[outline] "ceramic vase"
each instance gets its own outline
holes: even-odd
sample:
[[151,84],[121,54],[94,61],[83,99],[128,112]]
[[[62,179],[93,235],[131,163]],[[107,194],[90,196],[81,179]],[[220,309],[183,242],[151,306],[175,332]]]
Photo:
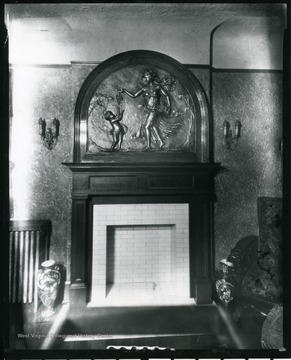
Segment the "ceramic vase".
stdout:
[[58,292],[61,278],[60,267],[53,260],[49,260],[42,263],[37,275],[38,294],[42,302],[45,307],[41,314],[45,319],[51,316],[55,313],[54,309],[54,305]]
[[230,270],[233,271],[234,263],[230,262],[225,259],[224,259],[219,262],[222,266],[222,279],[218,279],[216,282],[216,290],[219,298],[223,305],[227,308],[229,304],[233,299],[234,295],[234,285],[229,281],[230,279]]

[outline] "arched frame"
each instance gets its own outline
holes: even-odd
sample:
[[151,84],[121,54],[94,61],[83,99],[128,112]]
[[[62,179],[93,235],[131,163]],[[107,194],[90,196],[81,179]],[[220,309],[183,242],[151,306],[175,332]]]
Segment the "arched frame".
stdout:
[[[74,129],[74,163],[89,162],[99,162],[101,153],[88,155],[88,126],[89,106],[92,98],[96,90],[111,74],[129,66],[145,66],[149,68],[157,68],[161,69],[175,78],[183,87],[189,97],[191,105],[195,110],[194,124],[195,132],[195,146],[194,151],[189,152],[188,154],[176,152],[175,154],[169,154],[167,151],[159,152],[154,151],[149,154],[135,152],[134,156],[123,156],[127,161],[132,162],[140,161],[140,154],[144,160],[146,156],[152,160],[162,161],[164,156],[168,159],[174,155],[175,161],[201,163],[205,163],[209,161],[209,111],[207,99],[203,88],[197,78],[183,65],[174,59],[166,55],[157,52],[142,50],[137,50],[118,54],[108,59],[96,67],[89,75],[84,82],[79,92],[77,99],[75,108]],[[106,154],[106,160],[118,162],[119,160],[118,153],[116,152],[110,154]]]

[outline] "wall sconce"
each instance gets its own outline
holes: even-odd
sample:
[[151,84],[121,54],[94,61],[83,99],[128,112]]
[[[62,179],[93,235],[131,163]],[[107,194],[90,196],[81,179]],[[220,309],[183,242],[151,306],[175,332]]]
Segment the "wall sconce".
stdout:
[[50,150],[54,148],[57,142],[59,134],[59,129],[60,123],[58,119],[54,118],[52,124],[52,129],[51,127],[47,128],[47,125],[45,119],[40,118],[39,121],[39,134],[40,134],[45,146]]
[[229,150],[235,150],[238,144],[238,140],[241,135],[241,129],[242,125],[240,121],[238,119],[235,123],[235,125],[234,136],[231,127],[230,129],[230,124],[226,119],[223,124],[223,132],[226,148]]

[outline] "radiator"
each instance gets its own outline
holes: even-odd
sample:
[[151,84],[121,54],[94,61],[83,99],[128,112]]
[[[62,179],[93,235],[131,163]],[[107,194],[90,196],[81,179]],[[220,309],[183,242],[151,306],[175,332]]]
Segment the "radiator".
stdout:
[[42,262],[48,259],[49,253],[49,242],[51,227],[51,222],[47,220],[28,220],[26,221],[10,221],[9,232],[10,232],[9,253],[9,299],[10,303],[30,303],[34,302],[34,310],[37,311],[38,303],[38,298],[36,282],[37,279],[36,274]]

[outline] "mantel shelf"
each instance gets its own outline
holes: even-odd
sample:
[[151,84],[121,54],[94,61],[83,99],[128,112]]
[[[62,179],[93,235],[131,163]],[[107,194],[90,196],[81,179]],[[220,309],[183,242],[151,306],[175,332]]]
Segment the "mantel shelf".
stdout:
[[163,163],[133,163],[127,164],[123,163],[93,162],[76,163],[64,162],[63,165],[68,167],[73,173],[86,172],[97,172],[101,171],[110,172],[140,172],[147,171],[161,173],[171,171],[177,172],[179,171],[195,173],[199,172],[200,173],[202,172],[215,174],[224,169],[224,167],[219,163]]

